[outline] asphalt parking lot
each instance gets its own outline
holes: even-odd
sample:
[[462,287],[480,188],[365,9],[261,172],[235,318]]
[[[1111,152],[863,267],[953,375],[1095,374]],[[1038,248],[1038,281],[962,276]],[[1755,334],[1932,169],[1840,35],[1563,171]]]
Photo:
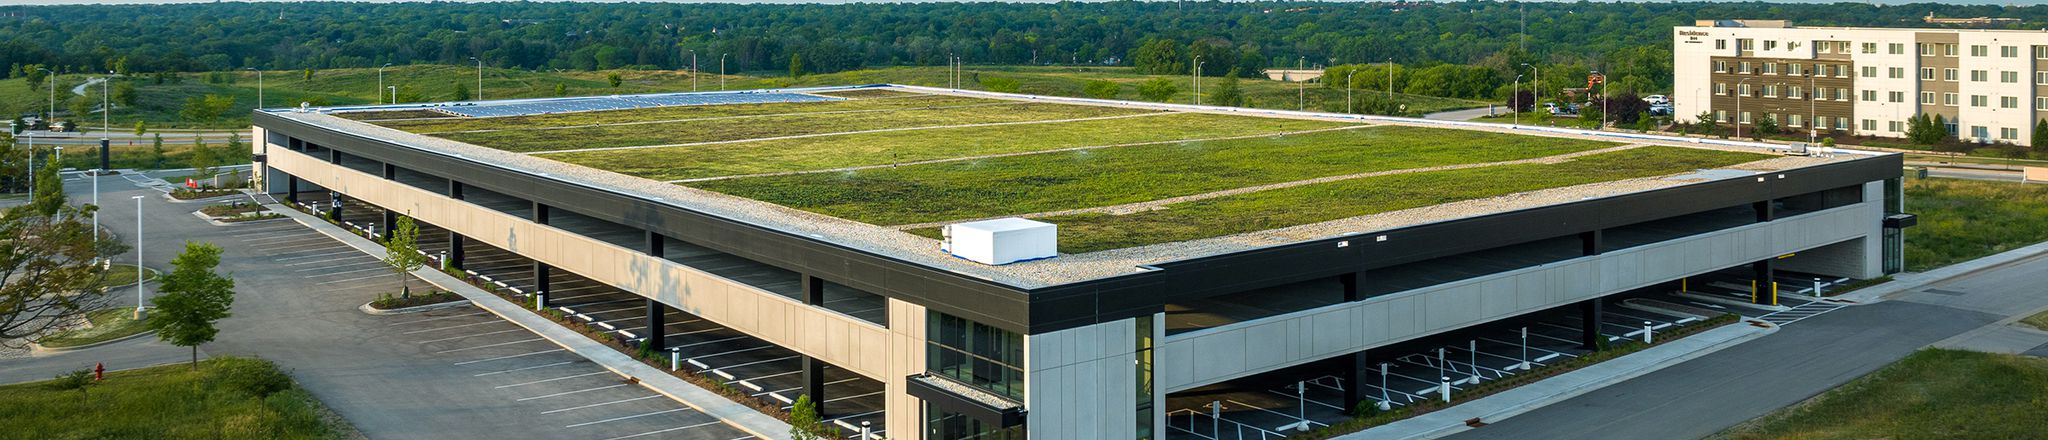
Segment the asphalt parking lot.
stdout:
[[[802,392],[801,358],[797,353],[671,308],[664,316],[663,333],[676,367],[716,376],[754,396],[782,403],[786,410]],[[559,269],[550,272],[548,305],[566,315],[635,341],[649,336],[645,298]],[[885,437],[884,383],[827,365],[825,383],[824,418],[853,437],[857,437],[862,422],[869,423],[872,437]],[[465,271],[521,296],[538,291],[531,259],[474,241],[465,241],[462,265]],[[439,257],[452,249],[447,231],[430,224],[419,224],[419,248],[430,256]],[[343,221],[365,224],[381,221],[382,211],[376,207],[354,202],[344,202]]]
[[[523,435],[536,437],[610,439],[637,438],[673,438],[719,440],[750,438],[746,433],[614,374],[510,322],[475,308],[464,307],[412,314],[367,317],[377,329],[379,343],[400,345],[413,359],[443,378],[433,383],[434,393],[493,403],[482,409],[496,416],[494,422],[518,426]],[[397,292],[401,280],[379,261],[286,219],[236,226],[234,239],[255,249],[257,256],[279,267],[275,272],[297,277],[315,287],[301,293],[330,292],[336,290],[364,292]],[[416,291],[430,288],[423,282],[412,279]],[[428,411],[450,410],[428,406],[415,410]]]

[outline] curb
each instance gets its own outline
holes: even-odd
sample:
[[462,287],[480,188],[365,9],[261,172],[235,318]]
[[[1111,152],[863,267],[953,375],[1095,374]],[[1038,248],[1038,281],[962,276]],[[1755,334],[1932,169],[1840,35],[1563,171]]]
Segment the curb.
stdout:
[[1895,275],[1893,281],[1867,287],[1842,295],[1829,298],[1854,301],[1864,304],[1880,302],[1892,296],[1949,280],[2028,261],[2048,254],[2048,240],[1995,254],[1952,264],[1927,271]]
[[48,347],[35,343],[30,343],[31,353],[57,353],[83,350],[117,343],[139,338],[144,336],[155,335],[156,331],[151,330],[119,338],[84,345],[67,347]]
[[[1473,417],[1485,423],[1494,423],[1628,380],[1645,375],[1775,333],[1782,327],[1771,325],[1753,331],[1750,319],[1743,319],[1690,336],[1694,337],[1732,327],[1747,333],[1707,345],[1649,365],[1607,376],[1545,395],[1536,396],[1532,399]],[[1431,413],[1336,437],[1345,440],[1384,439],[1435,439],[1475,429],[1459,421],[1438,426],[1406,431],[1395,428],[1401,423],[1479,403],[1546,382],[1560,379],[1570,374],[1587,371],[1580,369],[1479,399],[1466,402]],[[1613,362],[1645,354],[1638,352],[1605,362]]]
[[370,302],[359,306],[359,310],[366,314],[380,316],[398,315],[431,311],[445,309],[472,306],[474,301],[464,299],[460,300],[393,309],[379,309],[372,307]]

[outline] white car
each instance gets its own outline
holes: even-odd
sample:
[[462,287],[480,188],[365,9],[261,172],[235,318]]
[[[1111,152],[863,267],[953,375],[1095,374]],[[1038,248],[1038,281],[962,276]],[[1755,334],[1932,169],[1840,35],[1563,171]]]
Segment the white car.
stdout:
[[1650,95],[1643,98],[1645,102],[1655,105],[1670,104],[1670,99],[1665,95]]

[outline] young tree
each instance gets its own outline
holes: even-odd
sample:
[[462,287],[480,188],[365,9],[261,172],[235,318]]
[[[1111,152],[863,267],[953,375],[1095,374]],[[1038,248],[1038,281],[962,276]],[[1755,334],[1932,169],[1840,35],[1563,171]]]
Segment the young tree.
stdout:
[[1239,78],[1241,71],[1237,68],[1233,67],[1219,82],[1216,90],[1210,94],[1210,99],[1213,105],[1235,107],[1244,105],[1244,97],[1239,85]]
[[191,154],[189,161],[192,168],[200,175],[209,176],[213,174],[213,168],[219,164],[219,154],[209,146],[203,137],[195,136]]
[[217,334],[216,321],[229,317],[234,298],[234,280],[214,272],[220,261],[221,248],[210,243],[187,242],[184,251],[172,261],[173,270],[164,277],[159,287],[160,295],[152,300],[157,310],[145,320],[149,328],[158,332],[159,339],[177,346],[190,347],[192,367],[197,370],[197,346],[213,340]]
[[134,135],[139,136],[144,134],[148,131],[144,121],[139,120],[134,124],[133,133]]
[[134,106],[138,98],[138,91],[131,81],[121,81],[113,86],[111,94],[112,101],[117,104],[125,106]]
[[792,53],[790,59],[788,67],[790,75],[793,78],[801,77],[805,72],[801,53]]
[[410,273],[423,267],[427,258],[417,251],[417,226],[411,217],[402,215],[397,217],[392,230],[386,231],[385,244],[387,254],[383,261],[388,265],[401,280],[401,298],[410,298],[409,284]]
[[[607,80],[610,87],[617,88],[621,86],[623,82],[622,76],[616,72],[611,72],[607,74]],[[565,87],[558,83],[557,88],[558,94],[565,91]]]
[[194,122],[208,123],[216,121],[225,115],[234,106],[234,100],[232,96],[210,95],[188,97],[179,113],[182,118]]
[[1171,80],[1164,78],[1154,78],[1141,83],[1138,87],[1138,91],[1142,99],[1155,102],[1165,102],[1179,91],[1177,85]]
[[1753,140],[1758,139],[1765,135],[1773,135],[1778,133],[1778,126],[1774,116],[1767,114],[1757,120],[1754,131],[1751,136]]
[[568,96],[568,91],[567,86],[563,83],[557,83],[554,87],[553,91],[555,96]]
[[807,393],[799,396],[792,404],[789,421],[791,426],[790,437],[794,440],[823,440],[815,433],[822,428],[823,423],[819,416],[811,398]]
[[453,84],[452,101],[466,101],[472,98],[471,92],[468,87],[466,81],[458,81]]
[[88,312],[105,307],[109,298],[96,288],[104,277],[104,270],[95,260],[98,256],[117,254],[125,250],[109,235],[93,241],[89,210],[66,204],[53,167],[38,167],[37,204],[7,208],[0,218],[0,236],[10,237],[0,244],[0,346],[20,348],[37,336],[74,322]]
[[93,114],[93,110],[98,107],[100,100],[96,91],[90,91],[83,95],[75,95],[70,98],[67,107],[71,113],[71,118],[77,121],[82,121],[88,119],[87,116]]
[[1091,80],[1084,85],[1084,95],[1096,99],[1115,99],[1120,92],[1120,85],[1114,82],[1106,80]]
[[2035,126],[2031,138],[2031,146],[2034,152],[2048,154],[2048,119],[2040,119]]
[[1710,135],[1718,129],[1718,122],[1712,112],[1703,112],[1695,116],[1695,121],[1692,125],[1702,134]]
[[167,160],[163,139],[161,133],[152,134],[152,141],[149,158],[153,168],[162,168]]
[[308,68],[303,70],[302,75],[302,80],[308,81],[312,80],[315,72],[314,69]]

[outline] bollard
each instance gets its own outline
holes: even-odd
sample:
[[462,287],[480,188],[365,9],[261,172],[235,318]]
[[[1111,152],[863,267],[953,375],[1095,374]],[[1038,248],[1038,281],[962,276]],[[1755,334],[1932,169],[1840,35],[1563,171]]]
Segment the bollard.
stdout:
[[441,251],[437,261],[439,261],[441,270],[445,271],[445,270],[449,269],[449,265],[447,257],[447,251]]
[[870,440],[873,438],[871,432],[871,427],[870,429],[871,421],[861,421],[861,431],[860,438],[863,440]]
[[1646,344],[1652,343],[1652,333],[1653,329],[1651,321],[1644,321],[1644,331],[1642,340]]
[[545,297],[545,292],[536,292],[534,296],[534,307],[536,311],[544,309]]
[[1451,385],[1447,376],[1440,376],[1440,391],[1442,402],[1451,402]]
[[1521,361],[1518,365],[1522,371],[1527,372],[1531,367],[1528,355],[1528,327],[1521,327]]
[[674,372],[679,370],[680,356],[680,351],[671,351],[671,371]]

